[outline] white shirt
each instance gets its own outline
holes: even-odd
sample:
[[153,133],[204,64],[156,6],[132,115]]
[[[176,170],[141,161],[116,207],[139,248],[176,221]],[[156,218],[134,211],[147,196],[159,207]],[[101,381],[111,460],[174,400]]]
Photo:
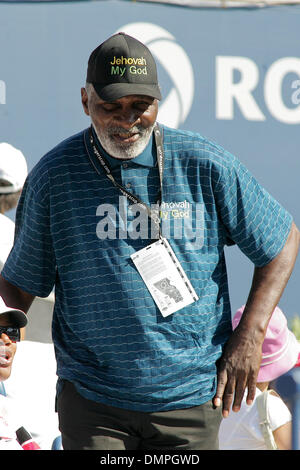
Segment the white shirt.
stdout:
[[[231,411],[228,417],[222,420],[219,435],[219,446],[220,450],[267,450],[262,433],[260,429],[258,409],[255,400],[252,405],[247,405],[246,400],[246,392],[242,402],[240,412],[235,412]],[[275,395],[269,394],[268,399],[268,411],[272,432],[293,419],[289,410],[281,398]],[[257,389],[255,399],[261,394],[261,390]]]
[[17,350],[13,363],[11,376],[4,383],[7,396],[11,401],[13,409],[18,410],[18,412],[11,412],[11,420],[14,424],[14,429],[18,427],[23,426],[32,436],[35,442],[40,446],[42,450],[47,450],[51,449],[52,442],[60,433],[58,427],[58,418],[55,408],[56,383],[57,379],[56,372],[56,362],[53,344],[35,342],[35,341],[24,341],[17,343]]
[[10,252],[13,245],[14,239],[15,224],[11,219],[4,215],[0,213],[0,270],[1,270]]
[[0,395],[0,450],[22,450],[22,448],[17,441],[14,423],[16,416],[17,413],[14,407],[10,406],[11,402],[6,396]]

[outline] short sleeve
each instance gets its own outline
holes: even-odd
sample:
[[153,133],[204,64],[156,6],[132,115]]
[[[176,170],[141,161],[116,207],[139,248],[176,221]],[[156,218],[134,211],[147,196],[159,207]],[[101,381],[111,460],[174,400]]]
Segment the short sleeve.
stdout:
[[292,217],[258,182],[244,165],[236,158],[228,153],[224,152],[224,157],[222,164],[218,164],[217,173],[214,177],[215,185],[215,196],[220,218],[225,228],[228,244],[236,244],[247,257],[257,266],[263,266],[267,264],[278,255],[284,246],[291,228]]
[[268,396],[268,414],[272,431],[276,430],[281,426],[291,421],[292,420],[292,416],[288,408],[281,398],[270,393]]
[[5,264],[1,274],[8,281],[23,290],[35,296],[43,297],[47,297],[53,288],[56,274],[56,266],[51,234],[49,205],[47,197],[34,189],[27,180],[25,185],[17,208],[14,246]]

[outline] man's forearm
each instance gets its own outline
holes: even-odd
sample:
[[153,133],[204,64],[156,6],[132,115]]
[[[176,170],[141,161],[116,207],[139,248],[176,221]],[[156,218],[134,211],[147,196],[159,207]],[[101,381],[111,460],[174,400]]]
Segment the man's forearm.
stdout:
[[5,302],[7,306],[20,309],[27,313],[35,297],[29,293],[25,292],[7,281],[0,274],[0,295]]
[[293,222],[289,236],[285,245],[279,255],[267,265],[262,267],[255,267],[254,272],[253,279],[251,288],[244,312],[240,324],[240,328],[254,329],[259,333],[265,334],[268,323],[273,311],[278,303],[293,270],[299,248],[299,242],[300,238],[298,229]]

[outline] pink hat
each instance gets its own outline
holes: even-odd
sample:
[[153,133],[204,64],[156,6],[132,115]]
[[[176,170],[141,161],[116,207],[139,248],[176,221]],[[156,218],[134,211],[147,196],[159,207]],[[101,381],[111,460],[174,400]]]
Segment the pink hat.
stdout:
[[[260,369],[257,378],[257,382],[268,382],[273,380],[286,373],[296,365],[300,352],[300,344],[293,333],[288,329],[287,320],[285,316],[278,306],[276,307],[270,320],[262,348],[262,360]],[[243,313],[245,306],[242,306],[236,313],[232,321],[233,329],[237,327]]]

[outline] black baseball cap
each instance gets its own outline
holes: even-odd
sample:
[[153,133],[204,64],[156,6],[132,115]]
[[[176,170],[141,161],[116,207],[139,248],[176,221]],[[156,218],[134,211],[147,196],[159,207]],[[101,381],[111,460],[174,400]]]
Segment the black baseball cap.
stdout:
[[99,97],[105,101],[113,101],[124,96],[136,94],[149,96],[161,100],[161,92],[158,84],[156,63],[150,51],[146,46],[136,39],[122,32],[112,36],[96,48],[91,54],[88,63],[87,76],[86,81],[93,84],[95,90]]
[[26,314],[22,311],[16,308],[8,307],[1,296],[0,297],[0,325],[1,323],[1,318],[2,314],[6,319],[8,319],[11,326],[13,326],[21,328],[26,326],[27,322],[27,318]]

